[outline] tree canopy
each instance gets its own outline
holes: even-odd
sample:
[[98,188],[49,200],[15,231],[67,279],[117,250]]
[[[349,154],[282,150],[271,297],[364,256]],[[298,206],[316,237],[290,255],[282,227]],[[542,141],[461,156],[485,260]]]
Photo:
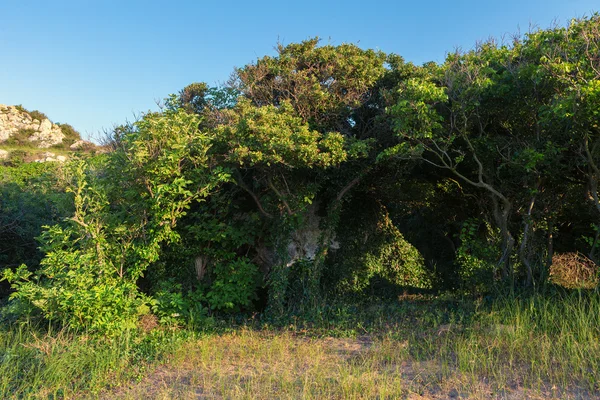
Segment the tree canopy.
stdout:
[[[322,45],[317,38],[277,47],[277,53],[235,70],[230,83],[219,88],[193,82],[168,99],[162,111],[145,114],[137,123],[115,129],[112,153],[75,162],[63,171],[64,193],[72,200],[69,217],[48,225],[41,237],[43,259],[3,272],[14,291],[10,297],[42,312],[45,317],[113,333],[133,324],[140,315],[152,312],[167,323],[210,313],[259,309],[265,301],[272,316],[316,306],[330,296],[384,296],[412,288],[482,294],[498,286],[535,286],[547,283],[562,254],[581,253],[595,269],[600,228],[600,127],[600,16],[594,15],[562,26],[532,32],[507,44],[487,41],[466,52],[452,52],[442,64],[413,65],[397,55],[362,49],[354,44]],[[2,222],[14,210],[5,207]],[[12,267],[19,254],[10,254]]]

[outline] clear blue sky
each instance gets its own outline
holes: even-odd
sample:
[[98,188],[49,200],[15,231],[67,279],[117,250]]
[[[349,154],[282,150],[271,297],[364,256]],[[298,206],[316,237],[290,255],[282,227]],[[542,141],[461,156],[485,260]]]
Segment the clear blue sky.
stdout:
[[531,23],[545,29],[555,20],[564,25],[571,18],[589,14],[600,7],[598,0],[550,0],[374,1],[254,1],[190,1],[84,0],[22,1],[0,0],[0,104],[18,104],[45,112],[53,121],[70,123],[85,136],[94,135],[104,129],[133,118],[134,114],[156,108],[155,101],[177,91],[191,82],[204,81],[213,84],[225,81],[235,66],[242,66],[266,54],[272,55],[278,40],[285,44],[317,36],[333,44],[348,42],[402,55],[405,59],[419,64],[430,60],[441,62],[447,52],[457,47],[468,49],[477,41],[521,31],[526,33]]

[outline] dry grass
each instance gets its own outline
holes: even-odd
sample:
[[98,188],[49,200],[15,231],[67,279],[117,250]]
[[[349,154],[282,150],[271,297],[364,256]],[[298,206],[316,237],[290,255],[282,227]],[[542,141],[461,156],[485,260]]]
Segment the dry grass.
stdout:
[[345,399],[443,399],[462,398],[485,399],[517,399],[528,398],[535,399],[564,398],[564,393],[526,389],[516,386],[497,389],[485,379],[474,379],[438,359],[419,361],[410,355],[409,342],[389,338],[373,339],[367,336],[356,338],[308,338],[288,332],[277,333],[242,330],[237,332],[202,338],[187,344],[176,351],[168,362],[147,375],[143,380],[104,395],[105,399]]
[[157,326],[149,319],[146,332],[135,332],[112,339],[59,331],[55,332],[16,326],[0,331],[0,398],[105,399],[311,399],[585,399],[600,398],[600,296],[596,293],[573,292],[562,295],[511,297],[497,300],[485,307],[469,311],[469,305],[421,299],[405,300],[397,303],[332,307],[276,327],[255,321],[242,326],[224,320],[201,332]]
[[563,253],[561,254],[555,254],[552,259],[552,265],[550,269],[550,280],[554,283],[563,287],[573,289],[592,289],[598,286],[598,266],[591,260],[587,257],[579,253]]

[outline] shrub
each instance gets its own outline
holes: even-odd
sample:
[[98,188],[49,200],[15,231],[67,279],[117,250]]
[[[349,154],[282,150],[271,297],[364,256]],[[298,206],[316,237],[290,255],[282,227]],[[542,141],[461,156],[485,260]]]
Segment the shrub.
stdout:
[[493,287],[499,275],[499,266],[495,263],[499,258],[499,242],[497,230],[493,229],[490,224],[472,219],[464,222],[460,235],[461,245],[457,250],[456,261],[458,265],[459,275],[462,281],[464,289],[472,293],[485,293],[490,291]]
[[37,110],[32,110],[34,111],[28,111],[29,115],[35,120],[36,119],[40,121],[40,122],[46,119],[49,119],[46,114],[43,113]]
[[8,158],[5,162],[8,166],[17,167],[21,166],[24,163],[28,153],[23,150],[14,150],[9,153],[9,157]]
[[5,144],[10,145],[27,145],[33,143],[28,139],[35,133],[35,129],[21,129],[15,133],[9,138],[5,142]]
[[381,292],[380,287],[397,290],[409,287],[421,289],[428,289],[433,287],[434,276],[426,269],[424,259],[417,249],[409,242],[395,225],[385,207],[379,204],[370,204],[366,201],[361,201],[359,206],[363,209],[361,213],[348,211],[344,216],[345,225],[343,230],[339,230],[337,238],[343,251],[337,252],[331,257],[327,273],[330,286],[335,286],[339,292],[364,293],[369,289]]
[[201,291],[189,291],[185,293],[182,288],[182,285],[177,283],[172,280],[161,282],[159,289],[154,293],[152,302],[152,310],[154,314],[158,319],[160,323],[177,326],[186,323],[192,325],[196,322],[205,318],[208,314],[208,310],[204,307],[205,299]]
[[209,304],[213,309],[230,311],[236,311],[243,307],[248,307],[255,298],[258,275],[258,267],[245,257],[232,260],[230,262],[218,263],[214,266],[214,270],[216,278],[206,296]]
[[[137,130],[124,138],[123,148],[109,155],[97,166],[83,160],[69,164],[71,175],[68,191],[72,193],[75,212],[61,224],[49,227],[42,235],[42,251],[46,254],[34,275],[23,265],[16,270],[4,270],[3,278],[10,282],[15,292],[11,295],[12,299],[30,303],[48,319],[61,321],[75,328],[85,328],[108,334],[115,334],[137,326],[139,317],[148,313],[151,300],[139,291],[137,283],[149,266],[157,262],[162,254],[162,244],[176,242],[180,237],[174,230],[177,222],[186,212],[192,202],[207,197],[216,186],[229,177],[222,169],[209,168],[206,156],[210,139],[197,131],[198,121],[197,117],[169,107],[164,113],[149,113],[137,125]],[[181,166],[194,165],[192,172]]]
[[81,139],[79,132],[74,129],[70,124],[64,124],[58,123],[57,125],[59,126],[64,136],[62,143],[63,148],[64,147],[68,147],[72,144]]
[[75,328],[88,328],[94,331],[114,333],[136,326],[138,316],[143,313],[146,300],[137,290],[136,281],[142,271],[134,265],[126,269],[119,269],[119,254],[123,254],[115,245],[121,226],[111,226],[112,222],[106,215],[106,197],[86,178],[85,164],[81,163],[75,169],[75,188],[68,188],[74,194],[75,214],[63,224],[51,226],[41,236],[42,250],[45,254],[35,275],[22,265],[14,271],[9,269],[4,271],[3,278],[12,284],[12,288],[16,290],[11,296],[12,299],[30,304],[40,310],[47,319],[66,323]]
[[566,288],[573,289],[592,289],[598,286],[599,281],[598,270],[598,266],[591,260],[580,253],[568,252],[570,253],[555,254],[552,259],[552,264],[549,273],[549,280],[553,283]]
[[72,201],[70,195],[65,193],[61,175],[60,165],[56,163],[25,163],[18,166],[0,166],[0,265],[16,267],[25,262],[32,270],[37,268],[42,255],[38,248],[39,244],[36,239],[42,233],[42,226],[55,224],[72,212]]
[[36,119],[40,121],[40,122],[44,120],[45,119],[49,119],[46,114],[43,113],[37,110],[30,111],[25,108],[21,105],[16,105],[15,107],[18,111],[29,114],[30,115],[32,119]]

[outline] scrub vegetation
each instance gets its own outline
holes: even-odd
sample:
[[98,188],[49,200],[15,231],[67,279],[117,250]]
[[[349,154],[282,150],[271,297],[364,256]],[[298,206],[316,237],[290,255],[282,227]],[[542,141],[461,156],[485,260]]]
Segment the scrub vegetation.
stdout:
[[450,53],[444,62],[415,65],[398,56],[351,45],[322,45],[318,38],[277,47],[277,53],[234,70],[230,82],[218,88],[195,82],[165,100],[160,111],[145,113],[137,122],[117,127],[106,136],[106,154],[81,153],[63,164],[6,163],[0,167],[0,263],[4,266],[0,286],[0,398],[594,398],[600,396],[600,296],[598,292],[600,245],[600,16],[595,15],[504,42],[486,41],[465,52]]

